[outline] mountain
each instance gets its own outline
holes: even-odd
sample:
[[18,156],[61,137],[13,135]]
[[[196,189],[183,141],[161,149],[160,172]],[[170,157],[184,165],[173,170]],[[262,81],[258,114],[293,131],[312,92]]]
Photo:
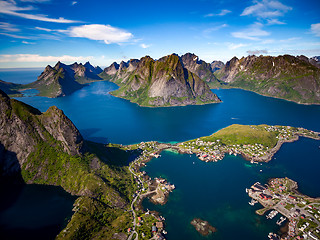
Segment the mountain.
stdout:
[[216,81],[216,77],[214,75],[210,64],[205,62],[205,61],[199,59],[199,57],[194,54],[188,53],[185,54],[180,57],[183,64],[183,65],[186,69],[195,74],[201,79],[207,82],[212,82]]
[[207,84],[203,81],[194,73],[185,68],[184,65],[179,56],[173,54],[162,58],[157,61],[148,56],[144,57],[139,60],[133,59],[126,63],[122,62],[118,65],[114,63],[103,71],[108,75],[111,80],[120,86],[120,88],[112,93],[114,95],[131,101],[143,106],[154,106],[158,107],[165,106],[176,106],[202,104],[220,102],[220,100],[209,88]]
[[69,65],[64,64],[59,61],[53,68],[49,64],[35,82],[26,85],[22,85],[21,88],[34,88],[39,90],[39,95],[43,96],[52,97],[59,97],[69,95],[75,91],[80,89],[84,86],[83,84],[89,83],[94,81],[103,80],[98,76],[103,70],[99,67],[94,67],[88,62],[83,65],[76,63]]
[[213,61],[211,64],[211,68],[212,72],[217,72],[215,71],[219,70],[224,67],[224,63],[221,61]]
[[228,87],[234,87],[252,91],[263,95],[280,98],[305,104],[320,104],[320,69],[313,65],[307,57],[302,56],[296,57],[289,55],[285,55],[276,57],[268,56],[260,56],[258,57],[253,55],[239,59],[235,57],[228,61],[223,68],[215,72],[216,77]]
[[7,82],[0,80],[0,89],[6,93],[7,94],[13,95],[18,94],[22,94],[16,89],[19,89],[21,85],[20,84],[10,83],[12,82]]
[[60,186],[69,193],[78,196],[75,205],[74,214],[65,229],[60,234],[58,238],[65,239],[94,238],[95,235],[102,236],[106,239],[112,239],[113,234],[123,231],[127,228],[126,224],[119,225],[119,218],[126,223],[132,220],[132,215],[126,212],[135,190],[135,183],[126,165],[130,153],[116,146],[108,147],[101,144],[86,142],[71,121],[61,110],[55,107],[51,107],[44,113],[19,101],[10,98],[0,89],[0,181],[8,183],[20,179],[27,183],[46,184]]

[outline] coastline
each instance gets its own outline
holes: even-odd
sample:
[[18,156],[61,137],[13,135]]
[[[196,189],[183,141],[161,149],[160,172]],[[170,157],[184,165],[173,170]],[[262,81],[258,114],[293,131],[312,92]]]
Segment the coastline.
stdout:
[[[154,158],[158,158],[163,150],[172,149],[172,151],[176,151],[180,154],[196,154],[200,160],[208,162],[210,161],[203,159],[202,151],[197,149],[187,149],[181,146],[186,142],[172,144],[170,143],[162,143],[154,141],[152,142],[142,142],[138,144],[128,145],[124,148],[128,150],[138,150],[140,153],[139,157],[130,164],[130,170],[137,180],[139,189],[132,205],[132,211],[136,210],[140,211],[144,214],[146,214],[146,210],[142,206],[142,202],[147,196],[153,204],[159,204],[163,205],[167,202],[170,192],[174,189],[158,192],[161,188],[160,181],[166,184],[168,182],[164,179],[151,179],[145,171],[141,171],[141,168],[146,166],[146,164]],[[264,155],[259,157],[250,155],[237,150],[232,147],[224,146],[219,153],[218,158],[213,161],[222,160],[227,153],[236,155],[239,154],[243,157],[243,159],[252,163],[265,162],[269,162],[277,151],[278,152],[282,145],[283,144],[297,141],[301,137],[312,138],[310,139],[320,140],[320,133],[299,128],[299,132],[295,132],[291,137],[279,138],[275,146],[267,151]],[[153,211],[154,217],[157,221],[161,220],[163,226],[165,219],[155,212]],[[262,211],[258,211],[257,214],[262,215],[270,209],[267,205],[261,204],[266,208]],[[304,195],[298,192],[298,186],[292,187],[293,191],[300,196],[304,196]],[[312,201],[319,201],[320,197],[316,199],[306,196],[304,197]],[[291,126],[281,126],[287,129],[291,129]]]
[[268,97],[276,99],[278,99],[294,103],[301,105],[313,105],[317,106],[320,105],[320,103],[305,103],[299,102],[292,100],[284,98],[268,95],[260,93],[256,91],[250,90],[244,88],[231,86],[230,87],[226,87],[212,88],[209,89],[240,89],[245,91],[252,92],[256,94],[261,96]]
[[[272,219],[279,213],[285,217],[280,217],[277,223],[280,227],[283,222],[287,220],[288,230],[286,239],[301,239],[294,237],[308,235],[310,236],[319,235],[317,229],[320,225],[320,221],[319,216],[320,210],[319,206],[320,198],[313,198],[303,194],[298,191],[298,183],[286,177],[287,178],[273,178],[268,181],[268,184],[263,185],[258,182],[254,183],[249,189],[246,189],[248,196],[252,198],[250,205],[254,205],[255,203],[259,203],[264,207],[256,211],[256,214],[263,216],[268,211],[272,211],[265,217],[268,219]],[[277,234],[269,233],[269,236],[279,237]],[[283,228],[287,228],[285,224]]]

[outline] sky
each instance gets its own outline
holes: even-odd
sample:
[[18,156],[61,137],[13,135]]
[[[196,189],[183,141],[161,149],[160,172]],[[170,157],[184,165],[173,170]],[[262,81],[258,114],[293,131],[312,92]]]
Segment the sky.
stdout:
[[155,59],[174,53],[181,55],[190,52],[196,54],[203,60],[210,62],[217,60],[225,62],[235,56],[239,58],[250,55],[267,55],[276,56],[286,54],[295,55],[304,55],[308,57],[320,56],[320,0],[178,0],[147,1],[143,0],[136,1],[80,0],[0,0],[0,68],[44,67],[60,61],[67,64],[90,61],[93,65],[108,66],[114,61],[119,62],[148,55]]

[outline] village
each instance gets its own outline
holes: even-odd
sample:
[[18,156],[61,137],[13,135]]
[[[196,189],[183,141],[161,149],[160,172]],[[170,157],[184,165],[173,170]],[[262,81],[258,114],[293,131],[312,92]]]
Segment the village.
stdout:
[[262,215],[269,211],[271,211],[265,216],[269,219],[275,218],[278,214],[282,215],[276,223],[280,226],[286,222],[288,225],[288,231],[286,235],[281,237],[274,233],[269,233],[269,238],[274,240],[287,239],[285,240],[294,239],[306,239],[315,240],[320,239],[320,199],[314,199],[307,196],[303,195],[297,191],[298,186],[296,182],[288,178],[275,178],[270,180],[268,184],[262,185],[261,183],[257,182],[250,187],[251,188],[245,190],[252,199],[248,204],[253,205],[259,202],[264,208],[256,211],[257,214]]
[[[258,143],[258,142],[250,144],[246,143],[245,136],[242,144],[228,144],[223,141],[223,139],[216,139],[213,141],[209,141],[207,137],[198,138],[194,140],[189,141],[177,144],[178,149],[179,147],[179,152],[184,153],[191,154],[195,153],[201,161],[210,162],[216,162],[223,159],[225,154],[236,155],[240,154],[246,159],[251,161],[251,163],[264,162],[270,161],[272,157],[279,149],[282,144],[286,142],[292,142],[298,140],[298,136],[302,136],[315,139],[319,139],[319,133],[301,128],[296,128],[288,126],[267,126],[267,124],[264,128],[265,131],[273,133],[278,143],[273,148],[266,146],[262,143]],[[251,128],[256,129],[256,126],[250,126]]]
[[145,167],[147,162],[154,158],[158,158],[161,151],[169,146],[166,144],[160,144],[156,142],[141,142],[140,144],[128,146],[128,150],[137,149],[139,156],[131,163],[129,168],[133,175],[137,183],[138,189],[133,196],[134,198],[131,206],[134,217],[133,226],[134,227],[128,228],[129,239],[165,239],[165,234],[167,233],[164,228],[164,224],[165,218],[161,216],[157,213],[150,210],[144,211],[140,204],[144,198],[149,197],[152,202],[156,204],[165,204],[167,200],[169,193],[175,189],[174,185],[167,182],[167,180],[162,178],[157,178],[151,179],[145,171],[140,171],[140,168]]

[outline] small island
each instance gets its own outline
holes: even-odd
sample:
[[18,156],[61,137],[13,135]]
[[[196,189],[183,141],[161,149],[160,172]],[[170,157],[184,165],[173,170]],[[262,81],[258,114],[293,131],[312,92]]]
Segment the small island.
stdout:
[[211,226],[208,221],[203,220],[199,218],[195,218],[191,221],[191,225],[193,225],[196,230],[203,236],[206,236],[213,233],[217,231],[215,227]]
[[[266,217],[269,219],[273,219],[279,213],[282,215],[276,223],[280,226],[284,221],[289,220],[288,228],[287,239],[320,239],[320,198],[312,198],[302,194],[297,191],[298,183],[288,178],[275,178],[270,180],[268,184],[263,185],[258,182],[252,185],[250,189],[246,189],[249,196],[253,200],[248,204],[253,205],[258,202],[265,208],[256,211],[257,214],[262,215],[271,210]],[[269,238],[274,239],[281,239],[278,235],[270,232]]]

